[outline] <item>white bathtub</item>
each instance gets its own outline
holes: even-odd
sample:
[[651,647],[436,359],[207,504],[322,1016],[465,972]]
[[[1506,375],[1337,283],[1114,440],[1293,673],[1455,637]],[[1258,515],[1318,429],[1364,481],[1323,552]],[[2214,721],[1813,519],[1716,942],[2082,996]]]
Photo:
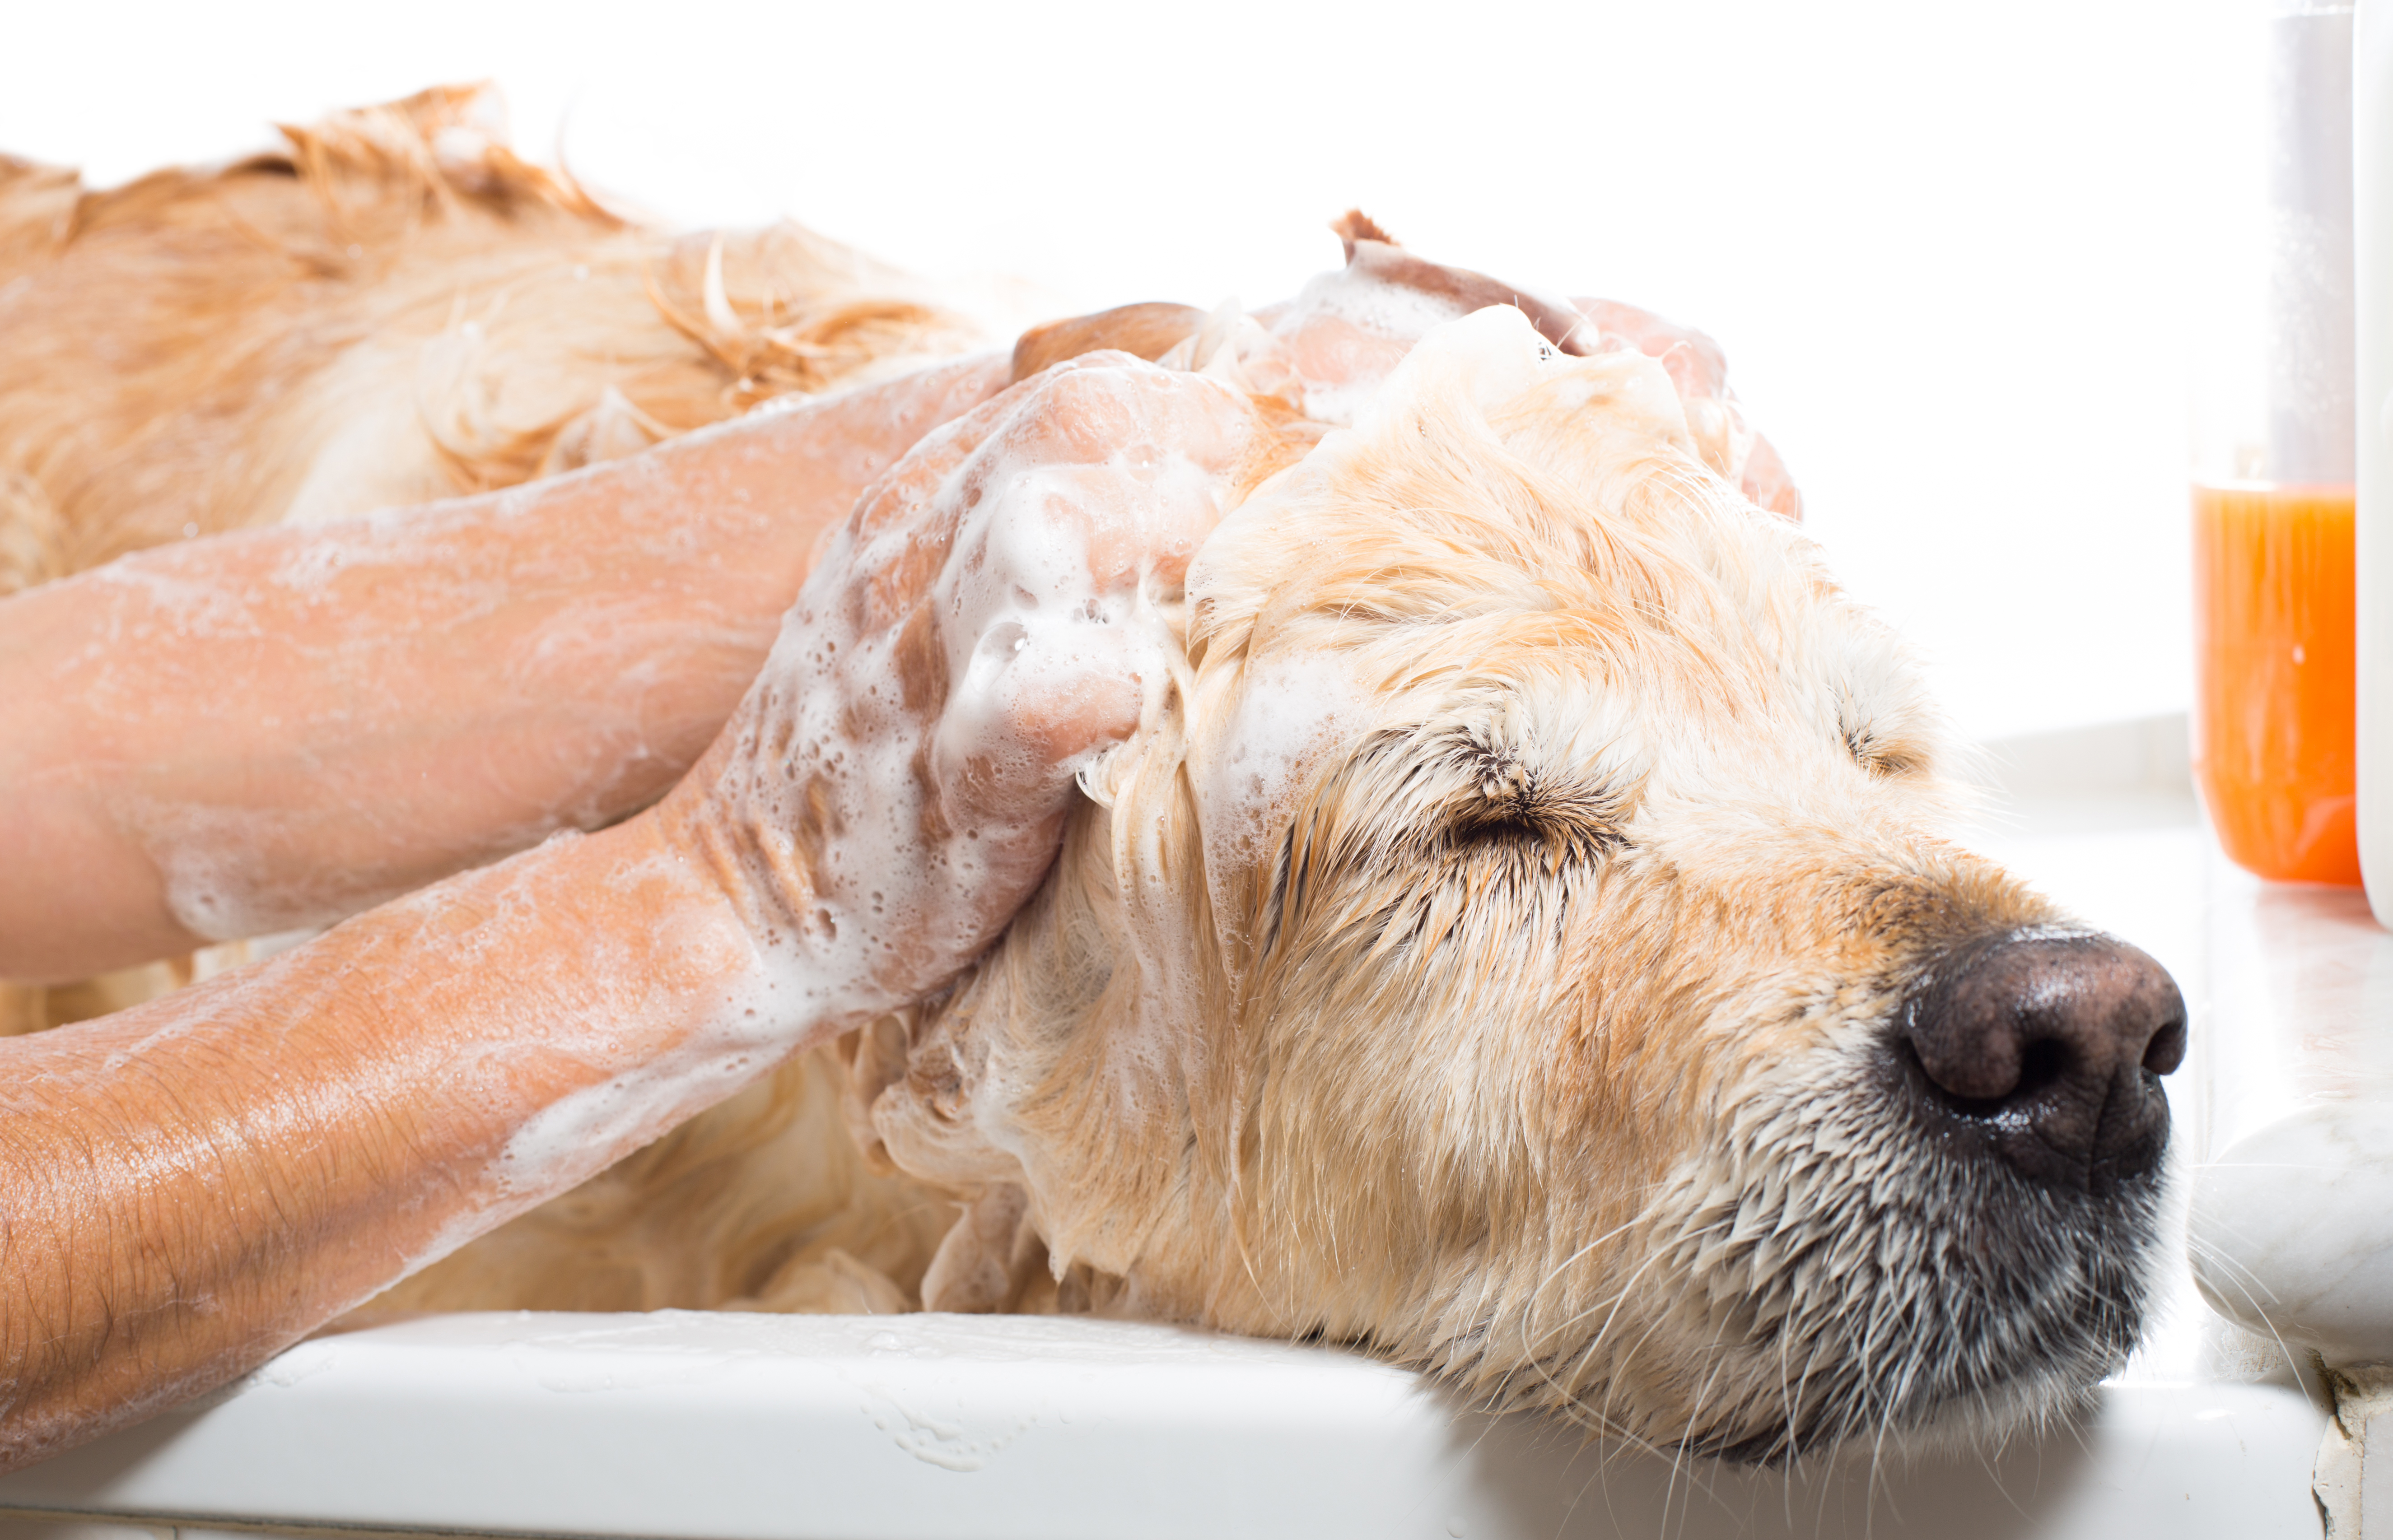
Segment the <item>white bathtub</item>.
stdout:
[[[2321,1530],[2308,1482],[2325,1416],[2278,1356],[2207,1315],[2182,1277],[2150,1345],[2099,1396],[2096,1416],[1978,1456],[1909,1461],[1863,1450],[1788,1475],[1665,1460],[1591,1443],[1563,1424],[1469,1415],[1417,1377],[1347,1353],[1123,1325],[1012,1318],[481,1315],[438,1319],[306,1343],[218,1396],[0,1481],[1,1540],[170,1540],[229,1529],[669,1536],[703,1540],[1124,1540],[1128,1537],[1288,1536],[1292,1540],[1568,1540],[1573,1537],[1865,1535],[1876,1540],[2132,1540],[2145,1536],[2315,1540]],[[2015,773],[2033,791],[2071,790],[1995,839],[2006,855],[2086,915],[2154,951],[2186,982],[2203,1039],[2203,841],[2161,737],[2144,728],[2021,750]],[[2202,1079],[2216,1058],[2200,1051],[2172,1090],[2190,1152],[2203,1141]]]
[[1312,1540],[1562,1540],[1565,1537],[1861,1534],[1951,1540],[2034,1535],[2086,1540],[2199,1535],[2316,1540],[2308,1475],[2321,1420],[2298,1390],[2138,1379],[2106,1387],[2091,1425],[2020,1442],[1994,1458],[1932,1461],[1873,1477],[1865,1455],[1792,1478],[1667,1462],[1591,1446],[1562,1426],[1464,1415],[1414,1377],[1348,1354],[1145,1327],[1017,1318],[799,1318],[665,1313],[648,1316],[480,1315],[437,1320],[305,1343],[231,1392],[0,1481],[0,1504],[59,1514],[127,1516],[187,1530],[257,1525],[765,1540],[1051,1540],[1248,1536]]

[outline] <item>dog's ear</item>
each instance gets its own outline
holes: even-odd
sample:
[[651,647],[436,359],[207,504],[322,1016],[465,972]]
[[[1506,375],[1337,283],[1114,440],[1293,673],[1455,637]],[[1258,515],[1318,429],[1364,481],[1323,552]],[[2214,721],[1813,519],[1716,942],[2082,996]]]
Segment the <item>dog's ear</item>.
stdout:
[[1045,323],[1021,334],[1013,355],[1012,382],[1018,383],[1058,362],[1101,349],[1118,349],[1152,362],[1202,328],[1208,313],[1192,307],[1157,301],[1120,307],[1103,312]]

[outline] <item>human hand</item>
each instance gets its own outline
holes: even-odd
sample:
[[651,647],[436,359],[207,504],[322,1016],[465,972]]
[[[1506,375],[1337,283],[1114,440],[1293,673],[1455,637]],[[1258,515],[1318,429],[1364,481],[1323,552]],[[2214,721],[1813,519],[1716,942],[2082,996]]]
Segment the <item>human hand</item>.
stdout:
[[931,991],[982,951],[1035,888],[1057,849],[1077,772],[1133,731],[1167,685],[1176,651],[1160,607],[1176,600],[1197,544],[1267,463],[1268,431],[1244,396],[1215,382],[1106,351],[1084,356],[1027,380],[927,438],[874,486],[828,542],[761,674],[724,734],[656,814],[669,844],[697,859],[740,915],[772,980],[771,1013],[817,1039]]
[[1750,426],[1728,382],[1724,351],[1709,335],[1631,305],[1580,296],[1572,302],[1588,321],[1592,352],[1637,351],[1662,363],[1679,395],[1699,451],[1712,467],[1738,483],[1741,492],[1758,505],[1794,519],[1801,517],[1802,499],[1775,447]]

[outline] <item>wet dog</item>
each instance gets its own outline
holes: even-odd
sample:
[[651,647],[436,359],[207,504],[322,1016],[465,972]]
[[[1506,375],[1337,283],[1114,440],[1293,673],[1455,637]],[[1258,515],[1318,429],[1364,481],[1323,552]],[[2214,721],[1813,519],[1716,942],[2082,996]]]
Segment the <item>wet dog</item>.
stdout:
[[[2184,1011],[2166,974],[1950,841],[1952,746],[1900,642],[1839,593],[1794,521],[1784,475],[1735,414],[1699,341],[1427,264],[1350,220],[1347,269],[1252,321],[1154,307],[1041,331],[1018,346],[1019,372],[1111,347],[1118,369],[1206,372],[1284,428],[1283,461],[1200,551],[1183,591],[1154,596],[1179,659],[1136,737],[1092,766],[1058,868],[995,949],[948,993],[796,1064],[581,1189],[402,1284],[375,1309],[703,1307],[1093,1311],[1351,1343],[1444,1376],[1488,1403],[1557,1408],[1642,1442],[1768,1461],[1881,1430],[1989,1431],[2072,1403],[2135,1342],[2153,1267],[2167,1113],[2157,1081],[2183,1053]],[[726,243],[660,244],[486,148],[462,165],[439,161],[449,98],[427,98],[345,138],[320,132],[235,190],[86,205],[27,170],[0,189],[0,291],[67,271],[80,241],[155,272],[111,324],[156,354],[145,371],[90,366],[37,403],[33,360],[0,380],[0,454],[25,509],[7,529],[29,581],[171,534],[138,522],[139,450],[204,425],[236,449],[203,504],[240,518],[319,516],[622,452],[775,389],[769,335],[781,314],[868,316],[841,368],[778,388],[824,388],[960,346],[961,331],[892,277],[884,295],[802,265],[733,285]],[[267,307],[249,360],[368,382],[306,404],[201,373],[169,304],[230,260],[325,267],[323,300],[412,319],[339,346]],[[548,294],[612,250],[627,272],[679,252],[694,304],[650,279],[595,302],[509,303],[503,343],[489,296]],[[647,338],[668,389],[576,362],[575,327],[601,324]],[[426,394],[426,368],[471,347],[475,389]],[[211,223],[226,206],[268,235],[263,257]],[[128,427],[60,447],[57,413]],[[498,412],[515,378],[550,382],[536,409]]]

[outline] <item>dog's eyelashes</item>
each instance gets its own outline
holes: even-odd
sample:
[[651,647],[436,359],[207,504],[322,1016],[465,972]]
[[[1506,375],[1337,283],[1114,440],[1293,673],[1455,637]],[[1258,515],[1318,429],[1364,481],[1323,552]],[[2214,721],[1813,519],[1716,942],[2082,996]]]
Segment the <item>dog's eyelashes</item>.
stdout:
[[[1335,869],[1355,861],[1374,866],[1492,853],[1534,856],[1538,867],[1551,872],[1570,863],[1597,860],[1623,847],[1631,789],[1587,765],[1545,765],[1482,724],[1438,729],[1382,729],[1330,777],[1316,803],[1316,832],[1301,842],[1310,848],[1323,836],[1321,850]],[[1333,808],[1342,812],[1322,822],[1322,814]]]
[[1832,672],[1827,695],[1833,705],[1833,731],[1854,763],[1874,778],[1891,779],[1932,775],[1938,767],[1942,727],[1934,709],[1900,677],[1893,666],[1899,659],[1871,655],[1866,648],[1860,657],[1847,659],[1846,668]]
[[[1275,950],[1326,902],[1350,914],[1356,894],[1394,871],[1415,880],[1424,870],[1552,894],[1556,883],[1624,848],[1630,790],[1582,767],[1550,769],[1497,744],[1497,735],[1477,726],[1381,728],[1328,774],[1282,832],[1261,894],[1256,934],[1264,953]],[[1412,935],[1429,914],[1416,902],[1440,885],[1405,882],[1406,899],[1392,908],[1371,904],[1368,922],[1385,936]]]
[[1558,857],[1595,859],[1624,843],[1620,827],[1623,798],[1613,787],[1536,769],[1519,757],[1466,738],[1455,751],[1470,778],[1467,790],[1445,800],[1445,833],[1455,843],[1463,845],[1532,842]]
[[1515,759],[1473,745],[1478,762],[1481,797],[1491,803],[1518,802],[1535,795],[1535,779],[1525,766]]

